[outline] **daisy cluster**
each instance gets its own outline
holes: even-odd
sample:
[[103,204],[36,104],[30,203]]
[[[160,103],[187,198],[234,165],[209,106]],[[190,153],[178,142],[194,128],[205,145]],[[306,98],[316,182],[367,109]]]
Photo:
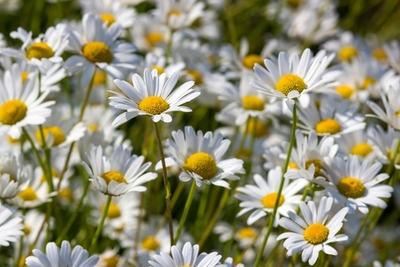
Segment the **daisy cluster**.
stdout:
[[[0,34],[0,266],[147,266],[162,267],[299,266],[303,263],[346,267],[355,265],[396,266],[400,264],[399,218],[400,204],[400,103],[397,99],[400,94],[400,43],[396,40],[380,41],[378,36],[362,37],[340,27],[337,1],[302,0],[268,1],[262,7],[251,7],[252,1],[194,0],[91,0],[47,1],[44,5],[57,8],[58,16],[53,25],[41,30],[40,15],[30,29],[19,27]],[[234,16],[253,8],[270,25],[276,26],[274,33],[262,32],[262,27],[248,30],[248,35],[236,36]],[[18,12],[19,0],[14,2],[3,11]],[[74,17],[63,17],[68,7],[78,11]],[[253,30],[262,34],[251,40]],[[261,43],[259,52],[255,48],[255,42]]]

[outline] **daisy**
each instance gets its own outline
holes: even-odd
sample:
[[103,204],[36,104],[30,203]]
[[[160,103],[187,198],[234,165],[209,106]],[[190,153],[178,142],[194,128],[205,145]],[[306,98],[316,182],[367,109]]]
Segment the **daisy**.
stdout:
[[16,242],[17,240],[16,236],[20,236],[24,234],[22,230],[23,228],[24,230],[24,225],[21,223],[23,219],[22,217],[10,217],[15,213],[16,209],[15,207],[10,207],[1,203],[0,204],[0,247],[3,246],[9,246],[10,241],[11,242]]
[[117,40],[121,33],[122,28],[120,24],[113,24],[108,27],[107,24],[103,24],[102,20],[98,17],[92,14],[87,13],[83,17],[82,21],[83,25],[83,35],[69,28],[65,31],[69,34],[69,45],[67,49],[79,55],[70,56],[65,63],[70,72],[74,72],[83,69],[81,84],[86,89],[94,74],[97,67],[103,70],[112,77],[121,79],[125,77],[127,70],[135,70],[135,66],[139,61],[139,56],[132,54],[137,48],[132,44]]
[[341,155],[346,156],[350,154],[358,156],[362,158],[370,160],[371,162],[375,159],[377,154],[375,146],[371,138],[371,135],[373,131],[373,127],[370,126],[366,128],[368,129],[355,131],[342,136],[341,138],[337,138],[336,141],[339,147],[339,151],[338,151]]
[[213,252],[208,254],[204,253],[199,254],[199,246],[197,245],[192,246],[190,242],[186,242],[181,252],[175,245],[171,247],[171,256],[166,253],[161,252],[160,255],[154,255],[153,260],[149,261],[150,266],[155,267],[163,267],[167,266],[174,267],[188,266],[195,267],[211,267],[218,266],[217,264],[222,256],[217,253],[218,252]]
[[[242,202],[238,205],[243,208],[237,215],[238,217],[248,212],[253,210],[253,211],[247,220],[247,224],[251,225],[261,218],[267,216],[268,213],[272,213],[277,199],[281,178],[282,180],[282,171],[279,166],[269,171],[267,181],[259,174],[254,175],[254,180],[257,185],[247,185],[244,187],[237,187],[235,197],[239,199]],[[289,184],[289,180],[285,179],[281,195],[278,203],[278,207],[274,221],[274,226],[277,226],[280,215],[287,216],[288,211],[294,211],[303,196],[300,195],[294,195],[303,189],[308,183],[308,182],[303,179],[299,179],[294,181]]]
[[367,49],[366,45],[360,36],[355,36],[349,31],[339,33],[339,38],[334,39],[326,42],[322,47],[328,51],[332,52],[336,54],[339,61],[345,62],[349,62],[357,58],[362,54],[367,54]]
[[235,267],[233,266],[240,267],[245,267],[245,265],[244,265],[240,263],[239,263],[235,265],[233,263],[233,259],[230,257],[228,257],[224,262],[223,264],[217,265],[215,266],[218,267]]
[[17,156],[10,153],[5,152],[1,151],[0,154],[0,198],[3,199],[13,198],[23,190],[27,183],[30,178],[32,178],[28,176],[31,174],[30,165],[23,165],[22,154],[20,154]]
[[[393,159],[394,154],[393,153],[397,148],[400,137],[400,132],[395,130],[389,126],[386,132],[380,125],[376,125],[371,131],[370,137],[376,151],[377,155],[377,160],[383,164],[389,164]],[[400,169],[400,154],[394,162],[396,169]]]
[[151,166],[150,162],[143,164],[144,156],[131,155],[131,149],[119,145],[114,148],[112,153],[109,157],[104,155],[103,149],[101,146],[95,147],[87,154],[88,162],[81,162],[90,176],[90,180],[96,189],[105,194],[113,196],[118,196],[132,191],[141,192],[146,191],[146,187],[141,185],[157,178],[157,174],[151,172],[144,174],[145,171]]
[[186,82],[174,90],[174,88],[179,78],[179,74],[175,73],[168,78],[165,73],[158,75],[157,70],[150,71],[147,67],[144,71],[143,78],[136,74],[132,75],[132,81],[134,86],[125,81],[117,79],[113,82],[122,90],[125,95],[117,92],[111,92],[116,95],[110,97],[110,105],[118,109],[127,110],[113,121],[112,125],[116,127],[139,115],[145,115],[150,116],[154,122],[163,121],[168,123],[172,121],[172,117],[167,112],[175,111],[190,112],[193,110],[181,105],[194,99],[201,93],[195,92],[191,88],[195,82]]
[[17,139],[21,136],[22,128],[28,125],[39,125],[45,122],[46,118],[50,116],[51,111],[48,106],[53,105],[55,101],[49,101],[42,103],[48,94],[48,92],[42,92],[38,98],[39,88],[34,86],[38,75],[34,73],[29,74],[23,85],[20,77],[13,77],[13,73],[8,70],[4,72],[4,77],[0,77],[0,133],[4,133],[10,135],[12,138]]
[[321,250],[325,253],[331,255],[338,255],[337,251],[328,243],[347,241],[349,236],[342,234],[337,235],[343,225],[343,221],[348,212],[348,208],[343,208],[339,211],[328,221],[328,217],[333,203],[333,198],[329,198],[323,197],[320,202],[318,208],[312,200],[307,203],[303,202],[300,203],[300,209],[304,219],[292,212],[289,212],[289,218],[280,218],[279,225],[293,232],[287,232],[278,236],[277,240],[286,239],[283,245],[287,250],[287,255],[291,256],[296,253],[302,251],[302,261],[306,263],[307,259],[310,265],[314,265]]
[[368,205],[385,209],[387,205],[381,198],[389,198],[393,189],[390,185],[378,184],[389,178],[389,175],[385,173],[378,174],[382,167],[382,163],[376,163],[372,164],[366,160],[362,160],[356,156],[350,155],[346,162],[342,157],[330,158],[326,158],[323,164],[324,170],[322,171],[329,180],[330,183],[320,181],[321,185],[324,186],[327,194],[335,199],[335,202],[343,204],[349,208],[349,213],[354,213],[357,209],[361,212],[365,214],[369,212]]
[[[196,133],[192,127],[186,126],[184,132],[180,130],[171,132],[174,140],[167,139],[168,153],[170,157],[166,158],[166,162],[167,166],[178,165],[182,171],[178,178],[185,182],[194,179],[199,188],[203,183],[208,184],[212,184],[229,188],[229,183],[222,179],[233,180],[238,180],[239,178],[236,174],[244,174],[243,161],[235,158],[223,160],[224,155],[228,149],[230,141],[223,138],[221,133],[217,132],[214,136],[212,132],[207,132],[204,134],[200,131]],[[155,169],[161,169],[160,161]]]
[[268,59],[263,60],[266,68],[258,64],[255,65],[254,70],[259,79],[253,82],[252,85],[258,89],[262,93],[272,97],[291,99],[297,98],[304,94],[317,89],[323,86],[328,87],[334,85],[334,78],[339,74],[336,72],[326,72],[326,69],[332,59],[332,55],[327,56],[325,51],[323,50],[317,53],[315,57],[312,56],[310,49],[306,49],[299,59],[298,54],[288,54],[284,52],[279,53],[278,61],[274,62]]
[[54,242],[51,242],[46,245],[46,254],[41,251],[34,248],[32,252],[34,256],[30,256],[26,258],[25,264],[30,267],[51,266],[71,266],[90,267],[94,267],[99,260],[99,256],[95,255],[89,257],[88,251],[79,245],[75,246],[71,253],[71,246],[69,242],[64,240],[61,245],[61,248],[58,248]]
[[396,73],[400,73],[400,46],[398,41],[397,40],[393,40],[388,44],[384,44],[383,46],[386,53],[387,53],[389,62],[392,68],[393,68],[398,72]]

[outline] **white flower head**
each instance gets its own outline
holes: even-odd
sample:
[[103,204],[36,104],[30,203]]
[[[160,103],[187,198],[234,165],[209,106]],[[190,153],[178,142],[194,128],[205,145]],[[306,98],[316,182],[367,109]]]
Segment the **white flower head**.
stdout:
[[127,82],[117,79],[113,82],[122,90],[125,95],[115,92],[111,92],[116,95],[110,97],[110,105],[118,109],[127,110],[113,121],[112,125],[116,127],[139,115],[145,115],[150,116],[154,122],[162,121],[168,123],[172,121],[172,117],[167,112],[177,111],[188,112],[193,111],[189,108],[181,105],[194,99],[201,93],[195,92],[191,88],[195,83],[190,81],[183,84],[174,90],[174,88],[179,78],[179,73],[174,73],[169,79],[164,72],[159,76],[156,69],[152,71],[146,68],[142,77],[135,73],[132,77],[133,86]]
[[16,156],[10,153],[1,152],[0,155],[0,198],[3,199],[13,198],[22,191],[27,183],[28,179],[30,179],[29,175],[31,174],[30,165],[23,165],[22,154]]
[[17,240],[16,236],[20,236],[23,235],[22,229],[24,229],[24,225],[21,223],[23,219],[21,218],[23,217],[12,217],[16,210],[16,208],[7,206],[0,203],[0,246],[9,246],[10,241],[11,242],[16,242]]

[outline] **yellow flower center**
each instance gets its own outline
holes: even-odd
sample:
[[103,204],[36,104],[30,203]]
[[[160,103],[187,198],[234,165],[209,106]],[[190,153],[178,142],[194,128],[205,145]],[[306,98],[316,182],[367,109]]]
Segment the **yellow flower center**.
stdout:
[[[111,202],[107,213],[107,218],[112,219],[119,218],[121,216],[121,212],[117,204],[113,202]],[[106,205],[103,205],[102,210],[104,213],[105,206]]]
[[328,239],[329,233],[329,229],[324,225],[320,223],[315,223],[308,226],[303,233],[305,240],[314,245],[320,244],[324,242]]
[[99,130],[99,129],[98,125],[94,124],[89,124],[88,127],[89,132],[94,132]]
[[144,249],[148,251],[156,251],[160,246],[160,242],[159,244],[158,240],[151,236],[147,236],[149,237],[144,238],[141,244],[143,248]]
[[248,239],[253,238],[255,237],[257,233],[256,232],[253,228],[249,227],[242,227],[237,233],[238,237],[241,239]]
[[254,126],[255,128],[255,137],[258,138],[266,136],[268,132],[268,129],[265,123],[257,119],[255,123],[255,119],[251,118],[250,117],[249,125],[246,134],[251,135],[253,134]]
[[322,134],[335,134],[341,131],[341,126],[338,122],[333,119],[327,118],[329,119],[325,119],[317,123],[315,127],[316,132]]
[[153,65],[152,68],[153,70],[156,69],[159,75],[160,74],[161,74],[165,72],[165,69],[161,66]]
[[118,183],[127,183],[122,173],[121,173],[117,171],[109,171],[102,174],[101,177],[106,181],[107,185],[112,181],[114,181]]
[[31,233],[31,228],[27,225],[25,224],[23,229],[21,230],[23,231],[25,235],[29,235],[30,231]]
[[[273,192],[273,193],[268,194],[262,198],[262,203],[265,208],[272,209],[275,207],[275,202],[276,204],[278,194],[277,192]],[[278,207],[280,206],[284,203],[285,199],[282,193],[279,199]]]
[[347,85],[341,85],[337,87],[336,88],[336,92],[340,95],[345,99],[349,99],[351,97],[355,90],[351,87]]
[[362,142],[357,144],[352,148],[350,153],[353,155],[358,155],[356,156],[364,157],[366,156],[373,151],[373,149],[371,145],[365,142]]
[[[388,153],[387,154],[388,159],[391,160],[393,159],[393,153],[392,149],[389,149]],[[400,164],[400,158],[398,155],[396,162],[398,164]]]
[[187,69],[187,74],[192,77],[192,78],[194,81],[196,85],[201,85],[203,84],[203,80],[201,72],[198,71],[193,69],[189,69],[188,71]]
[[103,42],[98,41],[94,41],[88,43],[84,45],[82,49],[83,55],[87,60],[93,63],[103,62],[110,63],[112,62],[113,58],[111,51],[107,45]]
[[100,17],[103,22],[103,23],[108,22],[108,26],[112,25],[116,20],[116,19],[113,14],[109,13],[104,13],[100,15]]
[[33,201],[38,199],[37,195],[35,191],[32,187],[28,186],[25,190],[18,194],[18,198],[19,197],[24,201]]
[[149,114],[154,115],[158,115],[169,109],[169,105],[167,101],[161,97],[157,96],[150,96],[145,98],[138,104],[139,109]]
[[204,152],[197,152],[188,157],[185,162],[183,166],[183,168],[187,171],[196,173],[204,179],[208,180],[213,178],[217,172],[218,168],[214,158],[209,154]]
[[295,9],[296,9],[302,4],[303,0],[286,0],[287,4],[291,7]]
[[306,169],[308,170],[311,164],[315,164],[314,165],[315,170],[314,177],[323,176],[322,170],[324,170],[322,163],[320,159],[310,159],[312,160],[307,160],[305,164]]
[[101,71],[96,71],[93,78],[93,84],[94,86],[103,85],[106,83],[107,74],[105,72]]
[[9,125],[13,125],[24,119],[27,113],[27,107],[23,101],[16,99],[14,99],[12,100],[7,101],[0,106],[0,121],[2,124]]
[[28,77],[29,76],[29,72],[27,72],[23,71],[22,73],[21,71],[21,76],[22,84],[24,84]]
[[251,95],[247,95],[247,96],[242,97],[242,101],[244,109],[249,110],[263,111],[264,109],[265,104],[263,100],[256,96]]
[[369,77],[367,76],[364,80],[361,86],[361,89],[364,90],[368,88],[370,86],[375,84],[376,82],[376,81],[373,77]]
[[16,144],[21,142],[23,138],[22,139],[23,135],[22,135],[17,139],[12,138],[11,136],[7,135],[7,141],[11,144]]
[[33,44],[27,48],[26,53],[26,57],[29,59],[35,58],[41,60],[39,59],[45,58],[49,58],[53,56],[54,56],[54,52],[50,46],[46,43],[42,42],[33,43]]
[[290,162],[288,166],[289,169],[294,169],[299,170],[300,169],[296,163],[294,162]]
[[68,188],[63,188],[58,191],[58,197],[71,201],[73,201],[73,196],[72,191]]
[[338,56],[341,61],[349,61],[354,57],[358,56],[358,50],[353,46],[345,46],[338,52]]
[[116,255],[103,259],[103,261],[106,265],[103,267],[116,267],[118,263],[120,258],[119,257],[118,255]]
[[397,118],[400,114],[400,110],[399,110],[395,112],[395,115]]
[[348,198],[358,198],[364,195],[365,191],[365,188],[362,182],[358,179],[351,177],[345,177],[338,183],[337,187],[339,192],[344,196]]
[[171,9],[173,10],[170,10],[167,16],[168,18],[172,16],[179,16],[181,15],[181,11],[176,9]]
[[250,54],[243,58],[242,62],[244,66],[248,69],[253,69],[254,65],[257,63],[263,66],[264,64],[262,57],[258,55],[254,54]]
[[[52,146],[57,146],[65,141],[66,139],[64,132],[57,126],[46,126],[48,127],[43,127],[43,134],[45,139],[47,138],[50,133],[52,135],[54,140]],[[41,134],[40,130],[41,129],[37,130],[35,134],[37,139],[40,144],[41,145],[45,144]]]
[[157,32],[155,31],[153,32],[149,32],[146,37],[147,42],[152,46],[156,45],[156,44],[164,41],[164,36],[161,32]]
[[307,88],[307,86],[302,78],[294,74],[287,74],[283,76],[282,76],[276,84],[275,87],[276,90],[286,95],[286,96],[291,92],[295,90],[299,92],[300,93]]
[[387,60],[387,55],[384,49],[382,48],[375,48],[372,52],[372,56],[376,59],[380,61],[384,61]]

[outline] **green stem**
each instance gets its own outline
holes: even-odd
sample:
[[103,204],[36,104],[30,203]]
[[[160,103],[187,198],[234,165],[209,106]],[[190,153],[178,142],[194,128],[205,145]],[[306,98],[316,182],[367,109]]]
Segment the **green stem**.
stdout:
[[170,185],[168,180],[166,163],[165,162],[165,157],[163,149],[162,141],[160,135],[157,123],[153,122],[156,138],[160,154],[162,165],[162,169],[163,179],[165,191],[166,209],[168,216],[169,229],[170,239],[170,244],[171,246],[175,244],[174,241],[173,236],[174,236],[173,232],[172,215],[172,210],[170,200],[171,193],[170,189]]
[[245,166],[245,170],[246,174],[244,177],[245,178],[241,180],[241,184],[245,185],[246,184],[247,184],[248,179],[251,174],[252,160],[252,154],[254,150],[254,143],[255,145],[257,127],[258,117],[254,117],[254,118],[249,117],[248,120],[248,121],[253,120],[253,125],[251,138],[250,143],[249,151],[249,155],[246,162]]
[[[18,267],[19,266],[21,262],[21,258],[23,250],[24,245],[23,240],[24,242],[24,236],[26,235],[21,235],[19,239],[20,245],[18,251],[17,257],[14,263],[14,267]],[[27,209],[23,209],[21,210],[23,218],[25,218],[26,210]]]
[[[201,197],[196,218],[204,218],[205,212],[207,207],[207,203],[209,199],[210,188],[212,188],[210,186],[206,186],[202,192],[201,193]],[[204,220],[195,220],[195,224],[194,228],[195,232],[195,237],[198,237],[198,233],[201,233],[203,228],[204,228],[203,225]]]
[[196,186],[196,181],[193,179],[191,188],[187,199],[186,202],[182,216],[180,220],[179,226],[175,237],[174,240],[175,245],[179,239],[180,236],[188,214],[192,201],[193,200],[197,185]]
[[297,103],[295,101],[293,108],[293,122],[291,134],[290,141],[284,168],[282,172],[282,175],[280,184],[279,189],[277,193],[277,196],[273,211],[271,217],[267,231],[267,232],[264,238],[261,248],[258,253],[254,267],[258,267],[260,263],[263,254],[270,234],[271,234],[275,218],[279,204],[279,202],[283,188],[285,177],[284,179],[284,175],[287,171],[291,156],[292,149],[294,145],[297,120],[297,106],[296,108]]
[[110,204],[111,204],[112,197],[110,194],[107,198],[106,206],[105,206],[101,220],[99,225],[92,240],[91,245],[89,251],[91,253],[93,253],[93,250],[96,244],[98,238],[100,234],[104,224],[104,222],[107,216]]

